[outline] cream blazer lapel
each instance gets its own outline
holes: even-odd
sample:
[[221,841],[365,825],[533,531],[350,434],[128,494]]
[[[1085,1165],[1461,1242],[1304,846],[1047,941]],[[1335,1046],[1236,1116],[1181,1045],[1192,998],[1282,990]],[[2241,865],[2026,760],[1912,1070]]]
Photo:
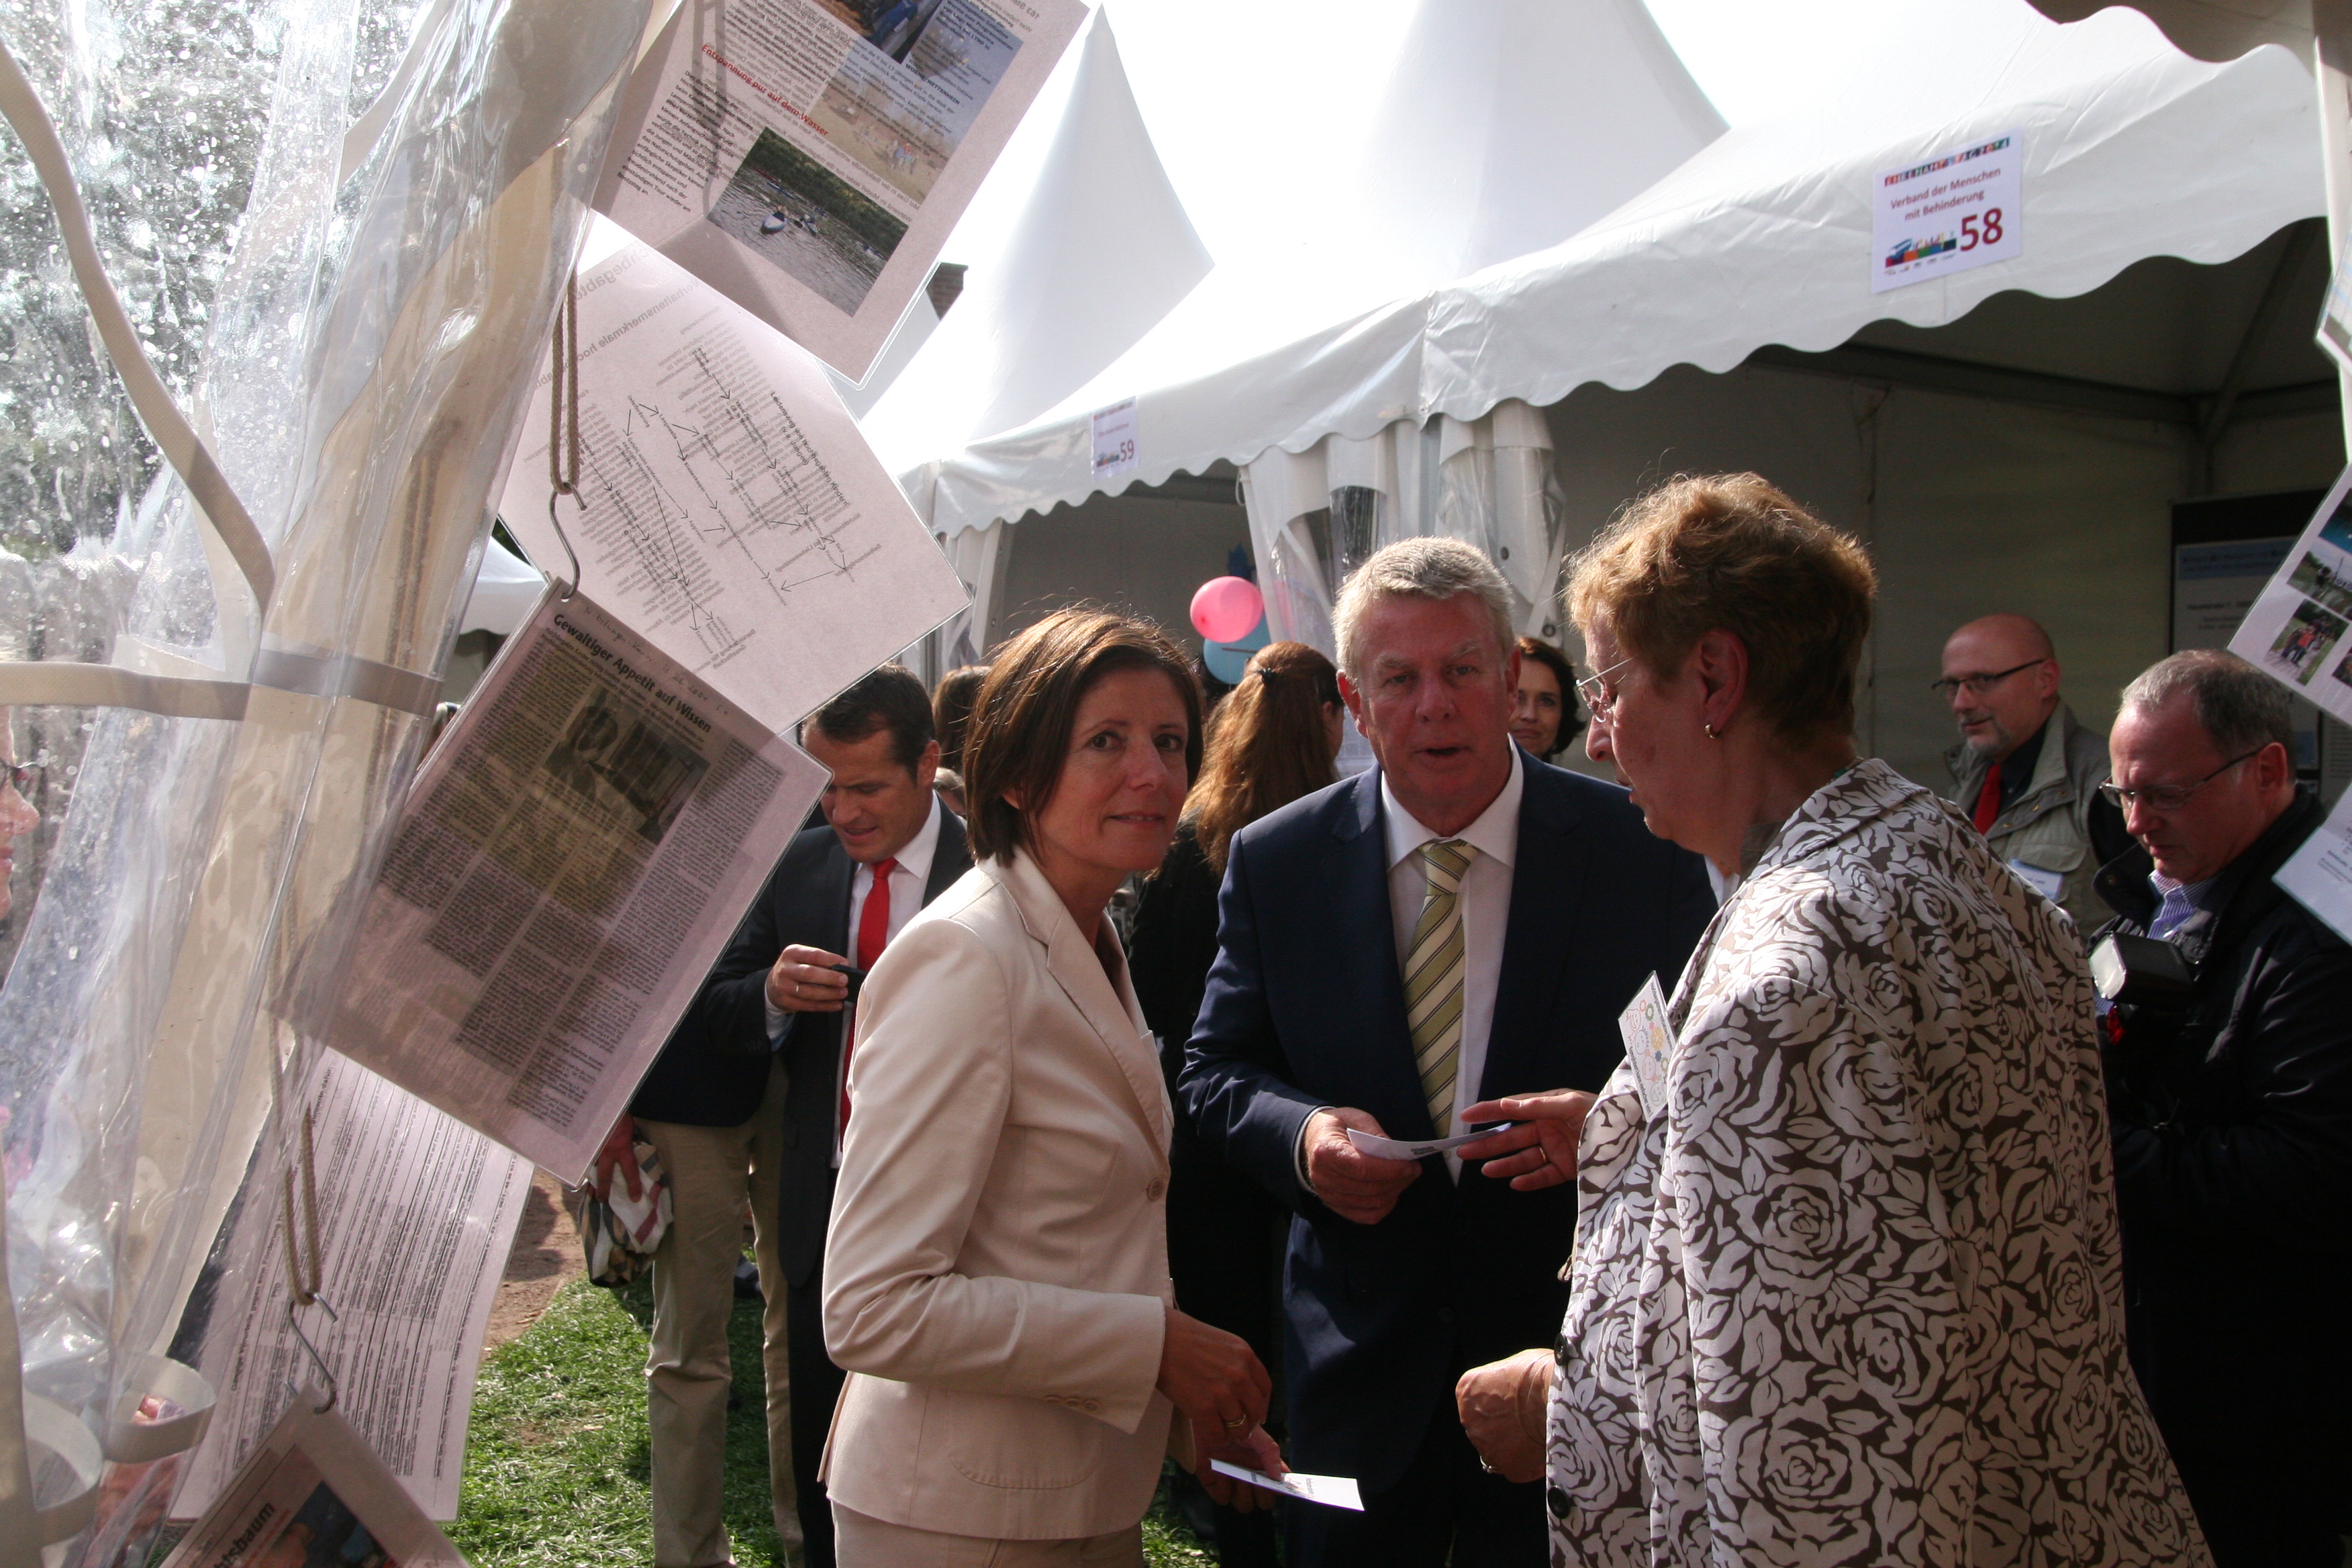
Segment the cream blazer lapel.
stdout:
[[1107,919],[1101,934],[1116,962],[1116,984],[1097,952],[1083,937],[1066,906],[1028,854],[1018,854],[998,873],[1017,907],[1028,933],[1045,949],[1046,969],[1108,1050],[1132,1090],[1138,1120],[1164,1160],[1171,1144],[1173,1119],[1155,1049],[1131,986],[1125,954]]

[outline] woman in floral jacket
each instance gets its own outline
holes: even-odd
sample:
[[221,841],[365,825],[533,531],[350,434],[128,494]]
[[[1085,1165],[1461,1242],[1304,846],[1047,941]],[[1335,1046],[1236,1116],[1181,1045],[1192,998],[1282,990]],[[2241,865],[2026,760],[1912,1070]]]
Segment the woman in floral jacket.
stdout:
[[1570,603],[1597,671],[1596,729],[1653,831],[1707,856],[1734,885],[1666,1007],[1669,1049],[1650,1085],[1629,1061],[1589,1107],[1574,1162],[1581,1194],[1569,1308],[1559,1346],[1465,1377],[1465,1415],[1496,1468],[1533,1473],[1519,1426],[1476,1419],[1500,1388],[1548,1405],[1544,1462],[1557,1564],[2176,1564],[2210,1562],[2126,1357],[2113,1177],[2084,950],[2067,917],[2007,870],[1952,808],[1852,746],[1852,685],[1875,584],[1864,554],[1756,475],[1675,480],[1637,502],[1577,561]]

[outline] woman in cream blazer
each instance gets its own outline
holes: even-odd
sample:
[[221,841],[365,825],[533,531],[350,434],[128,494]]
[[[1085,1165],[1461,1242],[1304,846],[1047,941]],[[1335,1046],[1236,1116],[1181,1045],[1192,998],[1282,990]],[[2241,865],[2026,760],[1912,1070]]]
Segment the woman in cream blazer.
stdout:
[[1245,1342],[1174,1310],[1164,1234],[1171,1113],[1157,1060],[1103,906],[1127,875],[1159,864],[1199,757],[1198,691],[1175,648],[1153,628],[1102,614],[1069,611],[1042,621],[1002,651],[982,692],[966,752],[976,868],[900,931],[864,984],[848,1078],[851,1107],[824,1265],[826,1342],[849,1377],[834,1418],[824,1470],[844,1568],[925,1568],[925,1564],[1140,1563],[1140,1524],[1165,1455],[1207,1454],[1278,1468],[1260,1422],[1271,1384]]

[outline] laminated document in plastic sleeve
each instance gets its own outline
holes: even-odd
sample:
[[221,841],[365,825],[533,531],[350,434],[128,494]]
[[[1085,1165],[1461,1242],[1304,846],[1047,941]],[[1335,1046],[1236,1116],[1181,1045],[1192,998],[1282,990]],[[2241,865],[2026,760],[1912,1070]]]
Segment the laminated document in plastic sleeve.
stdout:
[[627,628],[583,593],[566,601],[549,592],[419,772],[377,880],[366,894],[348,965],[338,977],[313,980],[310,996],[334,995],[320,1023],[326,1043],[568,1181],[578,1182],[823,786],[824,771]]
[[862,382],[938,258],[950,231],[1087,13],[1081,0],[906,0],[870,6],[863,28],[845,20],[851,8],[807,0],[686,0],[647,53],[628,87],[594,201],[599,209],[852,379]]

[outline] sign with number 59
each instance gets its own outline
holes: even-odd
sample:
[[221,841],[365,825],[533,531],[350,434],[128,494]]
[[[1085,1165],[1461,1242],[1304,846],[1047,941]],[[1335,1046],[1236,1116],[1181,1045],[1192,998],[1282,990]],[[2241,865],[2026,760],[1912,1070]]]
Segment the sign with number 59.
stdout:
[[2021,255],[2021,137],[2012,131],[1938,153],[1909,165],[1882,173],[1874,181],[1874,250],[1871,286],[1874,293]]

